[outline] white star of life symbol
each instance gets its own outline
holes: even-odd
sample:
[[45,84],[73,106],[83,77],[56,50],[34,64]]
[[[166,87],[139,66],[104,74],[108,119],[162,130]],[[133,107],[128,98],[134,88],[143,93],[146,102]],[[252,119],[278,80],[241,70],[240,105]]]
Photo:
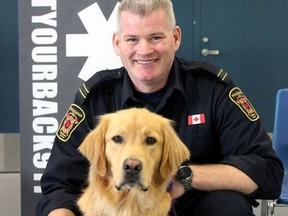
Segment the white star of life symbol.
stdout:
[[78,14],[82,22],[88,33],[89,34],[66,34],[66,57],[88,57],[80,72],[78,76],[82,80],[86,81],[98,71],[108,69],[117,68],[122,66],[120,58],[116,55],[113,49],[112,40],[112,35],[116,28],[116,17],[118,2],[107,22],[98,4],[95,3],[78,13]]

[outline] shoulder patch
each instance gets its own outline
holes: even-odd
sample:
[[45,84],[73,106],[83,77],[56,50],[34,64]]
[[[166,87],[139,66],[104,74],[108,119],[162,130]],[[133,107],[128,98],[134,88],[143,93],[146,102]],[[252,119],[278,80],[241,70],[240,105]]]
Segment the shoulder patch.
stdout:
[[235,87],[229,92],[229,96],[231,100],[232,101],[233,101],[248,118],[251,121],[255,121],[259,119],[259,116],[254,108],[248,99],[240,89],[241,88]]
[[76,104],[72,104],[69,108],[60,125],[56,133],[56,135],[61,141],[65,142],[69,140],[73,132],[81,123],[85,118],[85,114],[83,110],[77,105]]

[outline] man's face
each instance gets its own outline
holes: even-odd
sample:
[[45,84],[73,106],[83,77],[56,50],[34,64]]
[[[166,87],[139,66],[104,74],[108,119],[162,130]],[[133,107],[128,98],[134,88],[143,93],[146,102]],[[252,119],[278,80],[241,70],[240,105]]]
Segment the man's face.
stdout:
[[124,66],[127,70],[130,77],[137,90],[143,92],[153,92],[158,90],[165,86],[173,61],[176,52],[180,46],[181,36],[181,32],[178,26],[172,30],[168,24],[166,15],[163,9],[160,9],[145,17],[141,17],[128,11],[124,11],[121,13],[120,32],[114,34],[113,39],[113,43],[116,54],[119,55]]

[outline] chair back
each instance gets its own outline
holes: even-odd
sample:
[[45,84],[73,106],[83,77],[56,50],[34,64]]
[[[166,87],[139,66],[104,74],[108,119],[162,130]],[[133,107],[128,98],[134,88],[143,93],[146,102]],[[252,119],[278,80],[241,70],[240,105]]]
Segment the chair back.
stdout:
[[275,121],[274,120],[273,142],[273,146],[278,156],[283,163],[284,165],[285,171],[281,194],[279,200],[278,198],[278,203],[287,204],[288,204],[288,88],[286,89],[282,89],[278,90],[276,98]]

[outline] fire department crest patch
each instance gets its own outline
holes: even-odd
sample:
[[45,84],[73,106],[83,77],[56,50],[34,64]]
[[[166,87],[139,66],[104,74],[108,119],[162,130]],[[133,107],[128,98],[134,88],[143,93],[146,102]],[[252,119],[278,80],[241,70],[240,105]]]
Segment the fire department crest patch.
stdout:
[[58,130],[56,134],[59,139],[65,142],[69,139],[72,133],[80,124],[85,118],[85,114],[83,110],[78,106],[76,104],[72,104],[64,117]]
[[229,94],[230,99],[235,103],[248,118],[251,121],[255,121],[259,119],[259,116],[254,108],[248,99],[241,90],[237,87],[236,87],[232,89]]

